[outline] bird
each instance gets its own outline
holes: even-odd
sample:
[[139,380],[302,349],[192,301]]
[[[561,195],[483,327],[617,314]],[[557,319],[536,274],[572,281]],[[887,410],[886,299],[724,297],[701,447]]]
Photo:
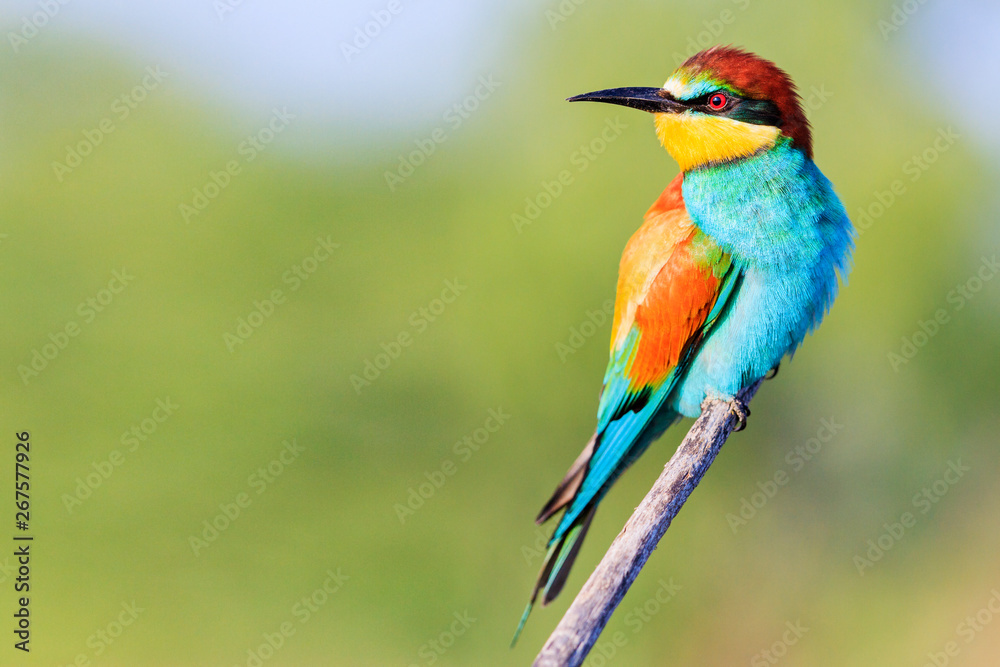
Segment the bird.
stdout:
[[787,73],[770,61],[736,46],[716,46],[692,55],[673,71],[662,87],[631,87],[607,89],[567,98],[571,102],[589,101],[618,105],[652,113],[656,136],[681,169],[646,213],[642,224],[627,243],[620,261],[608,362],[599,399],[596,430],[536,518],[539,525],[563,511],[547,545],[542,567],[511,644],[515,642],[540,594],[543,607],[560,593],[601,500],[621,474],[669,427],[684,417],[697,417],[705,400],[725,400],[743,428],[750,410],[736,398],[740,391],[773,372],[823,320],[849,271],[856,232],[832,185],[814,163],[811,130],[795,85]]

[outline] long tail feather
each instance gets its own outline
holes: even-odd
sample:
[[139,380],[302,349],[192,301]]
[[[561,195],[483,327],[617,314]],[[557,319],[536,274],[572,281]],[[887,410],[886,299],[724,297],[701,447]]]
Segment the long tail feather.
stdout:
[[541,524],[545,522],[554,514],[571,502],[584,479],[588,465],[593,455],[597,438],[597,432],[591,438],[556,489],[552,496],[542,509],[536,519],[536,523]]
[[580,516],[575,524],[562,539],[554,565],[553,565],[543,592],[542,605],[545,606],[556,598],[563,588],[589,528],[596,509],[596,503]]
[[524,627],[540,591],[542,592],[542,606],[546,605],[556,598],[564,586],[570,570],[577,556],[596,509],[596,503],[579,516],[568,531],[549,546],[541,571],[530,598],[519,622],[510,646],[514,647]]
[[542,568],[514,635],[511,646],[515,645],[541,590],[543,607],[558,596],[565,584],[591,522],[597,506],[607,490],[615,481],[645,450],[668,427],[679,419],[681,415],[669,410],[661,410],[649,417],[648,421],[630,425],[635,431],[617,451],[617,458],[605,462],[608,470],[603,477],[601,487],[582,498],[578,495],[590,471],[596,450],[606,445],[607,431],[596,433],[586,445],[536,519],[541,524],[561,509],[566,509],[550,540]]

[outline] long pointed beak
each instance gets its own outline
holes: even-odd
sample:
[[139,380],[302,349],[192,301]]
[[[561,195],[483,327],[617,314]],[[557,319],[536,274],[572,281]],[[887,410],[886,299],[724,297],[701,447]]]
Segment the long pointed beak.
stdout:
[[654,113],[681,113],[688,109],[684,104],[670,98],[668,93],[661,88],[639,87],[624,87],[597,91],[568,98],[567,101],[573,102],[580,101],[593,101],[620,105]]

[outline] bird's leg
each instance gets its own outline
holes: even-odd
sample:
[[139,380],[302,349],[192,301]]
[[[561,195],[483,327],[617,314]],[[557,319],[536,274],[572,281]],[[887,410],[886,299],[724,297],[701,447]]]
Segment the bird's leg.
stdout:
[[716,395],[708,394],[700,406],[703,413],[713,401],[719,401],[728,403],[730,413],[737,417],[738,422],[733,432],[744,430],[746,426],[747,420],[751,413],[748,405],[735,396],[729,397],[722,395]]
[[769,371],[764,377],[765,380],[769,380],[775,378],[778,374],[780,367],[780,361],[776,366]]
[[730,412],[737,417],[738,422],[733,431],[736,432],[744,430],[746,427],[748,418],[751,413],[748,405],[739,400],[738,398],[734,397],[729,403]]

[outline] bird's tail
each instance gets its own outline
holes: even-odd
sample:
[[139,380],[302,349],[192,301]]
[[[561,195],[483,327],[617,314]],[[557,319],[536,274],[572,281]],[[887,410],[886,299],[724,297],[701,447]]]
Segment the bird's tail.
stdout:
[[581,546],[598,504],[613,483],[670,425],[680,419],[680,415],[672,410],[659,410],[627,444],[601,488],[587,497],[579,498],[578,493],[590,469],[591,460],[607,432],[595,433],[584,448],[537,517],[536,522],[542,524],[560,510],[572,507],[574,503],[582,504],[582,509],[567,526],[561,524],[567,518],[565,514],[550,541],[543,565],[530,599],[523,613],[514,636],[511,646],[515,645],[541,590],[543,607],[554,599],[562,589]]
[[577,556],[596,509],[596,503],[594,503],[578,516],[562,536],[553,540],[549,545],[541,571],[535,585],[530,599],[523,613],[511,643],[511,648],[515,645],[540,592],[542,596],[541,603],[543,607],[557,597],[565,583],[571,568]]

